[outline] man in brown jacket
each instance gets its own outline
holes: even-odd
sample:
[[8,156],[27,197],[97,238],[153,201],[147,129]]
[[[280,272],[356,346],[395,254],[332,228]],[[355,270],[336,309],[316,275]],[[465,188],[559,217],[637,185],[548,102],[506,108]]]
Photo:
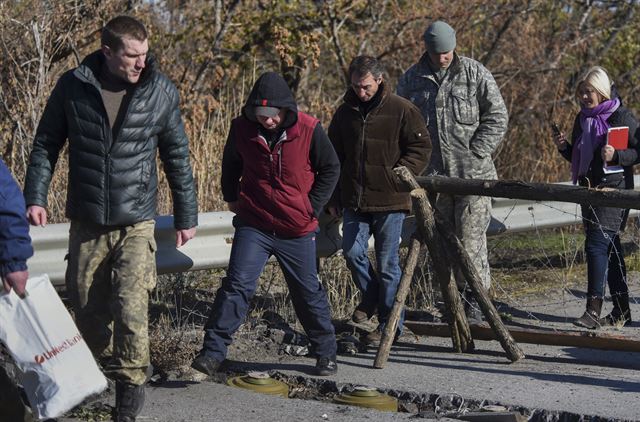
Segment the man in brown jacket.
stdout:
[[[341,163],[341,177],[327,211],[334,216],[343,215],[343,253],[355,283],[361,291],[362,299],[351,319],[358,324],[371,318],[377,309],[379,325],[376,330],[368,334],[365,340],[370,345],[377,345],[393,304],[401,274],[398,252],[403,221],[411,206],[409,194],[400,189],[393,173],[393,167],[405,166],[417,175],[423,171],[429,159],[431,145],[429,134],[420,111],[409,101],[392,93],[383,78],[384,69],[376,58],[368,56],[358,56],[350,63],[349,74],[351,85],[344,96],[344,102],[334,114],[328,132]],[[374,236],[377,268],[373,268],[367,254],[369,237]],[[401,317],[396,337],[401,333],[403,317]]]

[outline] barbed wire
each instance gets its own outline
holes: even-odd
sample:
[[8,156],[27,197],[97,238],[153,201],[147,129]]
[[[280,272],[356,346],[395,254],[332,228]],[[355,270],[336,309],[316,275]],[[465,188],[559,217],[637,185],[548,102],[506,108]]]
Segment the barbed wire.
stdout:
[[[534,207],[528,207],[529,213],[533,222],[535,242],[540,251],[534,258],[540,269],[550,271],[551,277],[558,280],[560,299],[553,301],[547,300],[543,303],[533,303],[529,300],[521,300],[509,289],[502,285],[499,279],[495,277],[495,269],[491,273],[491,282],[494,289],[498,290],[499,294],[510,309],[517,309],[524,314],[526,318],[543,326],[547,321],[537,316],[539,310],[562,306],[562,314],[567,319],[572,319],[579,315],[568,315],[568,305],[585,301],[586,293],[582,295],[568,285],[569,281],[567,273],[576,270],[576,266],[582,263],[587,264],[587,258],[584,253],[579,250],[578,239],[583,238],[585,230],[575,231],[568,242],[564,241],[565,235],[563,230],[560,234],[563,238],[563,244],[567,245],[564,252],[550,252],[544,243],[544,234],[537,221]],[[550,209],[555,212],[571,216],[577,221],[581,219],[592,227],[598,227],[605,239],[611,239],[609,232],[605,226],[598,221],[586,218],[580,210],[580,206],[576,203],[576,212],[571,213],[550,203],[539,202],[537,205]],[[624,250],[618,251],[612,241],[610,253],[619,253],[622,258],[619,269],[624,274],[623,281],[628,289],[630,297],[639,293],[640,289],[630,287],[628,282],[629,276],[623,264],[625,257]],[[487,253],[494,254],[512,240],[512,235],[506,234],[487,244]],[[516,199],[511,205],[504,218],[500,222],[506,226],[519,203]],[[587,288],[587,280],[586,271],[579,269],[580,273],[584,273],[584,282],[579,289]],[[561,254],[561,265],[554,264],[554,258]],[[474,305],[466,299],[464,294],[460,298],[470,306]],[[603,292],[606,292],[607,279],[603,279]],[[554,327],[548,327],[556,331],[560,330]],[[584,255],[584,259],[579,259],[580,255]],[[617,234],[622,237],[622,231]],[[471,256],[472,261],[475,256]]]

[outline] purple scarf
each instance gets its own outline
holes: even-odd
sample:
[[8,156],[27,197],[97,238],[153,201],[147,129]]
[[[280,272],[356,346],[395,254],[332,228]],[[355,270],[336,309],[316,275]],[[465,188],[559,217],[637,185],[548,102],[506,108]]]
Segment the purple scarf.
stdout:
[[617,110],[620,105],[620,101],[617,97],[613,99],[604,101],[591,109],[582,107],[579,115],[582,132],[580,137],[573,147],[571,163],[571,170],[573,183],[577,184],[578,178],[582,176],[586,175],[593,157],[595,150],[602,147],[605,141],[607,131],[610,126],[606,120]]

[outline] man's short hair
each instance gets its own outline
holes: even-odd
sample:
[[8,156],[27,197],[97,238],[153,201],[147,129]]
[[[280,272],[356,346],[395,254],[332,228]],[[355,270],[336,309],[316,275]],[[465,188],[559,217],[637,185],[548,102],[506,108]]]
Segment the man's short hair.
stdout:
[[101,34],[101,44],[108,47],[112,50],[117,51],[124,47],[123,38],[131,38],[141,42],[148,38],[147,32],[143,24],[138,20],[132,17],[124,15],[120,15],[110,20],[104,27]]
[[351,78],[355,75],[359,77],[363,77],[370,73],[376,79],[381,77],[385,71],[383,65],[374,57],[365,55],[361,55],[354,58],[351,62],[349,66],[349,78]]

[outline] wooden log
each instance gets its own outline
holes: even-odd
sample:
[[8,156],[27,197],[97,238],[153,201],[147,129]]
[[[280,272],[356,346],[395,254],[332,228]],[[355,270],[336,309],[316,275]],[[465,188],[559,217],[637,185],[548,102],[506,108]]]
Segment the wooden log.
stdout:
[[411,239],[408,253],[402,275],[394,301],[393,306],[384,329],[374,362],[373,367],[380,369],[384,367],[388,359],[391,347],[393,342],[400,318],[401,313],[405,305],[406,298],[410,290],[411,283],[418,260],[421,243],[414,233]]
[[418,186],[410,171],[405,166],[394,169],[398,177],[409,189],[413,189],[411,193],[416,219],[417,227],[432,259],[436,279],[439,283],[445,305],[445,311],[451,334],[453,349],[457,352],[470,352],[474,350],[474,345],[469,326],[462,307],[457,287],[451,277],[451,271],[444,241],[436,228],[433,210],[427,198],[427,193]]
[[436,225],[440,233],[446,241],[447,245],[447,251],[452,255],[453,267],[456,267],[463,275],[471,289],[485,318],[493,329],[498,339],[506,353],[509,360],[513,362],[518,361],[526,356],[505,327],[499,315],[482,284],[481,278],[461,242],[454,233],[450,225],[441,214],[436,209]]
[[415,178],[419,185],[430,192],[440,192],[452,195],[474,195],[528,200],[535,201],[553,201],[623,208],[640,209],[640,192],[629,190],[607,189],[599,189],[569,185],[534,183],[510,180],[494,180],[464,179],[441,176],[422,176]]
[[[619,335],[594,331],[562,330],[545,330],[508,326],[508,330],[514,339],[521,343],[587,348],[617,351],[640,352],[640,340]],[[417,321],[405,321],[405,326],[417,335],[436,337],[450,337],[450,330],[448,324]],[[480,340],[495,340],[496,336],[492,328],[484,324],[473,324],[469,327],[474,338]]]
[[[436,208],[435,212],[436,230],[444,241],[444,246],[442,250],[451,255],[450,265],[462,273],[474,294],[485,317],[495,332],[498,339],[506,353],[508,359],[514,362],[524,358],[523,352],[506,329],[482,285],[479,274],[459,239],[455,236],[453,228],[444,215]],[[409,179],[413,177],[408,169],[397,168],[396,172],[402,180]],[[417,222],[419,228],[424,218],[421,214],[429,214],[429,212],[422,211],[416,214],[420,217]],[[450,302],[460,301],[456,287],[455,292],[448,293],[456,298]],[[423,207],[423,202],[428,204],[426,200],[418,201],[418,208]],[[412,192],[412,197],[419,195],[419,190],[415,189]],[[459,309],[454,315],[457,319],[460,313],[464,315]],[[459,333],[452,329],[452,339]]]

